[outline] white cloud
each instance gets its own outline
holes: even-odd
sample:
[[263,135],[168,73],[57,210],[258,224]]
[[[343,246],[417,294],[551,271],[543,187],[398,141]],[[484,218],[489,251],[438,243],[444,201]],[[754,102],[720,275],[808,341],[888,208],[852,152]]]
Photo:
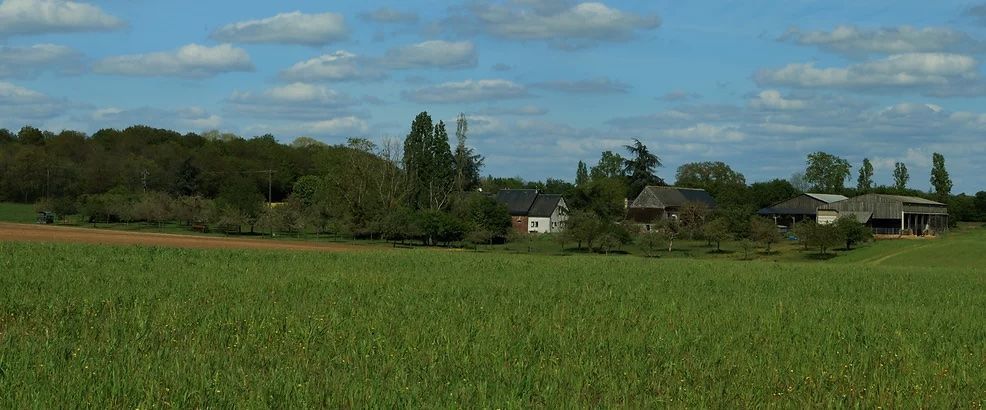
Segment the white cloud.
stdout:
[[527,96],[527,90],[523,86],[507,80],[499,79],[485,79],[481,80],[467,80],[459,82],[448,82],[401,93],[403,97],[411,101],[422,103],[442,103],[473,102],[519,98]]
[[310,136],[321,138],[343,138],[363,136],[367,133],[369,126],[365,120],[354,116],[343,116],[324,120],[287,124],[257,124],[246,127],[245,131],[257,134],[270,133],[284,137]]
[[676,128],[663,130],[660,134],[665,137],[692,143],[697,142],[714,143],[735,142],[739,142],[746,139],[746,134],[734,127],[717,125],[702,123],[698,123],[693,126],[685,128]]
[[560,92],[576,94],[606,94],[625,93],[629,91],[631,87],[630,85],[619,81],[604,77],[597,78],[571,81],[563,80],[542,82],[533,84],[532,87]]
[[343,16],[335,13],[305,14],[298,11],[278,14],[272,17],[229,24],[213,32],[212,37],[220,41],[239,43],[266,43],[297,44],[313,46],[319,46],[346,39],[349,32]]
[[478,59],[474,44],[467,41],[453,42],[438,40],[432,40],[401,47],[390,48],[381,62],[389,67],[398,69],[419,68],[468,68],[476,66]]
[[510,107],[491,107],[479,111],[479,114],[486,116],[499,115],[528,116],[534,116],[543,115],[548,113],[548,109],[542,107],[530,105],[524,105],[526,106]]
[[363,58],[346,51],[337,51],[331,54],[322,55],[308,60],[299,62],[281,72],[281,78],[290,81],[334,81],[375,80],[386,78],[386,74],[383,70],[365,62]]
[[191,107],[176,109],[166,109],[146,107],[127,109],[112,107],[104,107],[92,111],[89,116],[95,128],[124,128],[135,125],[143,125],[195,132],[219,128],[223,122],[222,118],[199,107]]
[[809,107],[808,103],[804,100],[784,98],[779,91],[775,90],[765,90],[749,101],[749,105],[754,108],[772,110],[801,110]]
[[403,24],[416,23],[419,18],[417,13],[410,11],[400,11],[387,7],[383,7],[373,11],[361,13],[359,16],[362,20],[380,23],[399,23]]
[[803,32],[797,27],[791,28],[779,39],[801,45],[818,47],[823,50],[846,55],[855,56],[870,54],[895,54],[929,52],[973,53],[986,51],[986,44],[971,37],[965,33],[946,28],[931,27],[917,28],[907,26],[873,29],[867,29],[849,25],[835,27],[832,31],[815,31]]
[[254,67],[246,51],[228,44],[224,44],[212,47],[195,44],[190,44],[173,51],[110,57],[96,63],[93,70],[98,73],[134,76],[167,76],[190,77],[207,77],[227,72],[235,72],[252,71]]
[[974,83],[978,81],[978,62],[970,56],[945,53],[908,53],[889,56],[885,58],[852,65],[844,68],[816,68],[813,63],[791,64],[781,68],[760,70],[755,76],[756,82],[763,86],[783,86],[809,88],[835,88],[877,91],[890,88],[923,88],[929,92],[935,89],[945,89],[966,83]]
[[[542,40],[561,48],[577,48],[594,45],[601,42],[610,42],[623,41],[633,38],[638,31],[651,30],[659,27],[661,20],[657,15],[640,15],[615,9],[598,2],[587,2],[568,6],[558,2],[546,2],[516,1],[508,4],[498,3],[476,3],[469,7],[461,28],[469,31],[478,30],[497,37],[518,40]],[[455,21],[462,16],[452,16],[449,21]]]
[[65,104],[42,93],[7,82],[0,81],[0,123],[13,127],[19,127],[30,121],[50,118],[60,114],[66,109]]
[[292,83],[286,85],[274,87],[259,93],[253,92],[234,92],[227,102],[231,110],[243,115],[251,117],[302,119],[316,120],[339,115],[349,108],[360,103],[350,96],[322,86],[303,83]]
[[81,72],[83,65],[83,56],[80,52],[65,46],[50,44],[39,44],[26,47],[0,46],[0,77],[33,78],[44,71],[53,71],[65,74],[72,74]]
[[58,0],[5,0],[0,5],[0,37],[15,35],[93,31],[106,31],[120,28],[126,26],[122,20],[107,14],[97,7],[86,3]]

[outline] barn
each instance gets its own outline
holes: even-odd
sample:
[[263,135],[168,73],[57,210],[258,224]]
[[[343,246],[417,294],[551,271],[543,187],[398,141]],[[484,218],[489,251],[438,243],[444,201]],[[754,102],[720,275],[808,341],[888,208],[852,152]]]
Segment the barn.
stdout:
[[858,221],[871,227],[876,234],[893,235],[933,235],[947,230],[949,214],[946,204],[918,197],[880,194],[868,194],[841,201],[817,207],[817,221],[821,224],[827,224],[842,216],[849,215],[855,216]]
[[659,219],[677,218],[681,208],[690,203],[700,204],[710,209],[715,209],[716,205],[715,201],[709,193],[702,189],[660,186],[646,186],[628,207],[628,219],[640,224],[648,224]]
[[819,207],[849,199],[845,196],[832,194],[804,193],[804,194],[779,202],[759,210],[758,214],[764,217],[773,218],[776,224],[789,227],[798,222],[805,220],[815,220],[817,216],[817,210]]

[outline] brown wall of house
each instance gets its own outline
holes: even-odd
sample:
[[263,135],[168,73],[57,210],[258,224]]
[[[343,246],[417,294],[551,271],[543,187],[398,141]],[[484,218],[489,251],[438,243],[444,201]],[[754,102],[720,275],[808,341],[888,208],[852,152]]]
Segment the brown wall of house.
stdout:
[[528,233],[529,231],[528,225],[529,221],[527,216],[511,216],[512,221],[513,229],[519,233]]

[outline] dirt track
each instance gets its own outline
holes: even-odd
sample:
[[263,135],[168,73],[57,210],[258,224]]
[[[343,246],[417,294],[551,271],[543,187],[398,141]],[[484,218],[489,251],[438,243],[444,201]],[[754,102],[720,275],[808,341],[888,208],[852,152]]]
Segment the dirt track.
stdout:
[[0,223],[0,241],[56,242],[123,245],[136,245],[193,248],[226,249],[304,250],[325,251],[333,252],[361,250],[367,248],[355,245],[334,244],[235,238],[118,231],[102,229],[80,228],[24,224]]

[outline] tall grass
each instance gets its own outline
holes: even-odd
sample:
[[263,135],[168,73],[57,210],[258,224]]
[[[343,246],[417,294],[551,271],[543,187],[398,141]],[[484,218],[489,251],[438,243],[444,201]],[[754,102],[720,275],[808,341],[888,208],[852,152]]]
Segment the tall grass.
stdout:
[[812,265],[576,256],[555,257],[418,250],[351,254],[229,251],[0,243],[0,408],[125,407],[547,407],[812,406],[977,407],[986,395],[986,282],[983,269],[878,268],[853,265]]

